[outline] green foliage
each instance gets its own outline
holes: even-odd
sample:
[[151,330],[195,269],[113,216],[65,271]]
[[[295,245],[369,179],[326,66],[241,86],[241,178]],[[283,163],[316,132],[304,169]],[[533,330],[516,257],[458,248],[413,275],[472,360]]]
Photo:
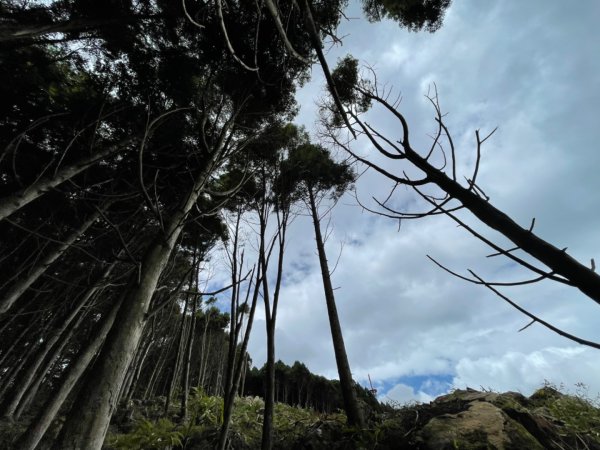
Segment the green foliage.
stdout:
[[[343,59],[338,60],[337,64],[331,75],[340,101],[345,108],[353,114],[358,114],[366,112],[371,107],[371,100],[369,96],[365,95],[363,91],[360,87],[367,87],[367,81],[360,78],[358,67],[358,60],[350,55],[346,55]],[[328,125],[334,128],[341,128],[344,124],[343,119],[337,108],[329,99],[320,109],[320,114],[326,118]]]
[[205,394],[201,388],[192,388],[188,409],[191,417],[190,422],[201,425],[215,426],[222,423],[223,415],[223,400],[221,397],[209,396]]
[[373,22],[382,20],[388,18],[398,22],[401,27],[405,27],[410,31],[417,31],[424,29],[429,32],[435,32],[441,27],[446,10],[450,4],[452,0],[363,0],[363,9],[368,19]]
[[160,419],[156,422],[152,422],[147,420],[140,420],[132,432],[127,434],[120,434],[113,437],[108,440],[110,446],[118,450],[158,450],[169,449],[175,446],[181,446],[183,436],[181,432],[177,430],[177,426],[167,419]]
[[336,85],[336,89],[341,102],[346,106],[355,106],[357,112],[365,112],[370,106],[371,102],[370,98],[362,94],[356,89],[360,83],[358,60],[350,55],[347,55],[338,61],[336,66],[332,73],[332,77]]
[[587,395],[587,387],[581,383],[576,384],[578,391],[576,395],[562,394],[555,389],[551,384],[547,384],[533,395],[545,399],[545,405],[553,416],[562,421],[567,425],[570,433],[583,434],[588,434],[600,443],[600,408],[598,408],[597,400],[589,399]]
[[278,183],[278,190],[291,198],[307,198],[309,189],[314,195],[331,190],[331,198],[338,198],[351,186],[355,179],[355,175],[351,167],[347,163],[334,161],[327,150],[321,146],[308,143],[298,146],[290,151],[287,158],[282,165],[281,177]]

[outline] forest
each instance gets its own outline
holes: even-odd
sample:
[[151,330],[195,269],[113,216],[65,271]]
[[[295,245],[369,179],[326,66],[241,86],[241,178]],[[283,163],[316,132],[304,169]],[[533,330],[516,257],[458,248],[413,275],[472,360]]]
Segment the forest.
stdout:
[[[530,321],[582,347],[600,349],[600,344],[543,319],[503,293],[502,287],[547,282],[565,286],[591,302],[600,303],[600,279],[593,260],[584,263],[535,233],[535,221],[524,227],[495,205],[478,184],[481,150],[495,130],[476,132],[473,170],[463,181],[453,140],[435,88],[426,97],[435,115],[436,130],[428,148],[417,147],[402,107],[377,80],[376,68],[364,69],[351,54],[336,61],[327,57],[326,47],[342,42],[337,30],[349,4],[344,0],[181,0],[81,0],[27,1],[7,0],[0,3],[0,369],[0,440],[2,448],[30,449],[171,448],[401,448],[437,448],[424,433],[433,410],[417,410],[417,419],[396,416],[392,405],[379,403],[376,389],[357,383],[350,364],[332,278],[336,255],[327,254],[328,216],[339,201],[367,169],[393,186],[387,200],[360,206],[362,212],[397,223],[441,215],[530,275],[517,282],[492,282],[473,272],[464,277],[431,257],[432,262],[458,282],[480,285],[515,308]],[[309,219],[313,240],[301,243],[316,254],[333,353],[338,377],[334,381],[312,373],[302,361],[286,364],[277,355],[278,308],[288,276],[286,250],[297,238],[292,224],[300,215]],[[600,449],[600,414],[591,404],[546,387],[535,398],[478,396],[524,424],[530,406],[548,400],[548,408],[583,407],[590,422],[572,424],[561,443]],[[404,32],[435,33],[441,28],[451,0],[361,0],[360,7],[368,22],[392,21]],[[319,135],[294,122],[299,109],[296,94],[316,70],[323,75],[325,94],[319,105]],[[437,404],[435,414],[463,411],[477,396],[461,392]],[[388,201],[398,186],[410,190],[419,200],[420,211],[407,211]],[[378,107],[395,125],[396,135],[388,136],[364,116]],[[264,333],[266,362],[259,368],[254,365],[248,342],[257,333]],[[495,241],[473,228],[462,213],[511,242]],[[371,145],[372,157],[356,150],[357,138]],[[307,435],[321,440],[324,435],[341,444],[307,442]],[[532,432],[539,445],[555,445]],[[214,265],[217,248],[226,264]]]

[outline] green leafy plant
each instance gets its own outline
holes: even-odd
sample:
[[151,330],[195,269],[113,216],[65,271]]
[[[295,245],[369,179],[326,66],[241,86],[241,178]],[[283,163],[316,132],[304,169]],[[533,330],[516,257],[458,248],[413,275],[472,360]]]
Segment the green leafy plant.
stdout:
[[189,409],[192,420],[190,421],[196,424],[215,426],[221,424],[223,419],[223,400],[221,397],[207,396],[201,388],[192,388],[189,404]]
[[120,450],[163,450],[182,445],[182,433],[177,430],[177,426],[167,419],[161,419],[156,422],[145,420],[139,421],[132,433],[116,435],[109,440],[109,445],[114,448]]

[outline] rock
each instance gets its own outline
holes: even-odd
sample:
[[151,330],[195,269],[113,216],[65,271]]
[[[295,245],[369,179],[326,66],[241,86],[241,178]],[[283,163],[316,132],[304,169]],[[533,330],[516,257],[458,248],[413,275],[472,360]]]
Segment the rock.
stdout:
[[449,394],[439,397],[434,401],[437,403],[444,403],[444,402],[460,400],[467,402],[476,401],[476,400],[489,402],[493,402],[497,398],[499,394],[492,392],[481,392],[468,388],[465,390],[456,390]]
[[[505,450],[520,449],[543,450],[542,445],[519,424],[511,420],[501,409],[486,401],[479,401],[482,397],[476,395],[472,392],[465,393],[461,391],[460,395],[469,398],[474,397],[478,398],[472,401],[466,411],[455,414],[447,414],[431,419],[420,432],[420,436],[426,448],[432,450],[461,449],[467,450],[490,449]],[[494,398],[490,393],[480,393],[485,397]]]

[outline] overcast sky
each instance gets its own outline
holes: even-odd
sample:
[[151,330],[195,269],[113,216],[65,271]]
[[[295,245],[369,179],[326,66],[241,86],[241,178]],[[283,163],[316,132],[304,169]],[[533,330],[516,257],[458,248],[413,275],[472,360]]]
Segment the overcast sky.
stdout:
[[[414,148],[425,149],[435,128],[434,112],[424,96],[435,82],[443,111],[457,147],[460,175],[470,176],[474,157],[476,128],[484,134],[499,126],[497,133],[484,145],[479,183],[494,204],[526,228],[535,216],[537,234],[587,265],[593,257],[600,263],[600,62],[600,2],[593,0],[570,2],[555,0],[502,1],[454,0],[438,33],[409,33],[391,22],[369,24],[352,4],[338,32],[344,46],[332,48],[327,55],[331,66],[347,52],[376,70],[378,79],[403,97],[400,108],[409,120]],[[333,279],[337,303],[353,375],[364,386],[369,374],[382,399],[428,401],[456,386],[519,391],[528,395],[546,380],[575,391],[575,382],[587,383],[591,397],[600,393],[600,352],[570,342],[536,324],[518,333],[530,320],[482,287],[471,285],[440,270],[425,257],[429,255],[466,276],[470,268],[492,281],[511,281],[530,278],[531,274],[505,259],[484,257],[492,251],[443,216],[401,223],[362,211],[349,194],[332,211],[327,249],[332,266],[343,248]],[[312,228],[305,216],[292,223],[286,261],[286,274],[277,322],[277,358],[289,364],[301,360],[314,372],[335,379],[337,375]],[[525,287],[504,289],[504,293],[545,320],[585,339],[600,341],[600,306],[576,291],[550,282]],[[297,94],[301,110],[297,121],[314,131],[317,111],[316,102],[324,91],[320,67],[314,66],[313,80]],[[390,183],[369,171],[356,182],[356,196],[373,206],[372,196],[384,199]],[[255,365],[261,367],[265,359],[265,330],[262,308],[257,314],[249,350]],[[367,120],[391,138],[398,139],[400,127],[387,115],[374,109]],[[392,202],[400,207],[416,207],[408,190],[399,190]],[[479,231],[509,247],[505,240],[463,214]],[[361,154],[374,157],[373,149],[360,140],[352,148]]]

